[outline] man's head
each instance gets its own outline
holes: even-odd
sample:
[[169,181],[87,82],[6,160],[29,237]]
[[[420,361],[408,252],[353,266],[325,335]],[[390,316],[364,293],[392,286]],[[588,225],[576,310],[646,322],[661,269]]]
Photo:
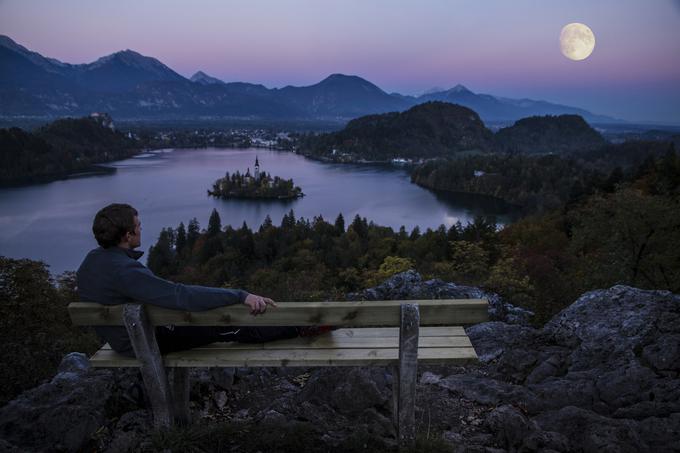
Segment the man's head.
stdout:
[[141,224],[138,218],[138,212],[131,206],[127,204],[110,204],[99,211],[94,218],[92,229],[95,237],[100,246],[107,248],[118,246],[133,249],[141,245]]

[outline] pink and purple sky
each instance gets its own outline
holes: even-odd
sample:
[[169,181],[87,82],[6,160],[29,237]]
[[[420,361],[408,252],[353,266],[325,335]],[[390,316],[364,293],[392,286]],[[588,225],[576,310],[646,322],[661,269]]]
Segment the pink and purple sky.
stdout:
[[[70,63],[85,63],[126,48],[154,57],[188,78],[198,69],[226,81],[247,81],[271,87],[314,84],[332,73],[356,74],[391,92],[416,95],[435,86],[449,88],[459,83],[476,92],[516,98],[525,97],[567,104],[627,120],[680,124],[680,0],[571,0],[562,2],[541,0],[255,0],[163,0],[118,0],[114,2],[75,0],[0,0],[0,32],[35,52]],[[593,54],[584,61],[570,61],[561,54],[558,41],[561,28],[569,22],[585,22],[593,31],[597,40]]]

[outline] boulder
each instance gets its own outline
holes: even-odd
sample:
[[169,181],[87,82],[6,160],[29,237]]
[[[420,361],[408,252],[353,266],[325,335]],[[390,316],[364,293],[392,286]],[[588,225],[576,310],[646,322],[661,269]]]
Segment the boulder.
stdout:
[[85,354],[73,353],[66,356],[59,367],[60,372],[50,381],[24,393],[0,409],[0,438],[11,444],[35,451],[78,451],[88,443],[91,437],[106,421],[107,402],[113,391],[113,382],[110,371],[90,371]]
[[314,370],[309,379],[298,395],[297,400],[310,402],[318,405],[326,404],[342,414],[357,414],[369,409],[386,405],[390,395],[387,385],[388,380],[384,368],[369,368],[354,367],[344,369],[330,368]]

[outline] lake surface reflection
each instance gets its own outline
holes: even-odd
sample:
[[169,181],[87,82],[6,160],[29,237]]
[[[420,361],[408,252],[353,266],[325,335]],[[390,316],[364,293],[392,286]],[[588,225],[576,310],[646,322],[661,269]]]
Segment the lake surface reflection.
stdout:
[[[175,227],[182,221],[186,224],[195,216],[204,228],[212,209],[217,208],[224,225],[240,226],[244,222],[252,228],[257,229],[268,214],[277,226],[284,214],[293,209],[296,216],[309,218],[320,215],[332,223],[340,212],[348,225],[357,214],[379,224],[398,229],[403,224],[409,231],[417,225],[423,231],[443,224],[448,227],[458,221],[465,224],[479,214],[497,216],[499,223],[508,223],[510,214],[503,206],[478,197],[435,194],[411,183],[406,170],[389,166],[374,166],[320,163],[291,153],[258,149],[184,149],[155,151],[110,164],[118,169],[111,175],[89,176],[18,188],[0,189],[0,255],[41,260],[49,264],[53,273],[77,269],[86,252],[97,246],[91,232],[91,222],[98,209],[110,203],[119,202],[132,204],[139,211],[143,226],[141,251],[154,244],[162,227]],[[285,178],[293,178],[296,185],[301,186],[306,197],[291,201],[220,200],[207,196],[207,189],[226,172],[245,171],[249,166],[252,173],[256,155],[260,160],[261,170]]]

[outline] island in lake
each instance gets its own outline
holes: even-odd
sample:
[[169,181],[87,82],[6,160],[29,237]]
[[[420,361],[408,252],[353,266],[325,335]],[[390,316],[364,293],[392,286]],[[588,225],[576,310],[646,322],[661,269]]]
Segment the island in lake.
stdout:
[[254,172],[252,176],[249,167],[244,175],[238,171],[234,174],[226,173],[225,177],[219,179],[213,183],[212,190],[208,190],[208,195],[224,199],[236,198],[277,199],[294,199],[304,196],[302,190],[299,186],[295,186],[292,179],[283,179],[277,176],[273,177],[266,172],[261,172],[258,158],[256,157]]

